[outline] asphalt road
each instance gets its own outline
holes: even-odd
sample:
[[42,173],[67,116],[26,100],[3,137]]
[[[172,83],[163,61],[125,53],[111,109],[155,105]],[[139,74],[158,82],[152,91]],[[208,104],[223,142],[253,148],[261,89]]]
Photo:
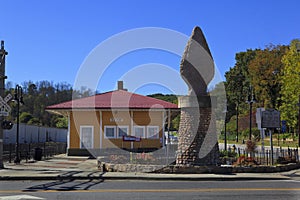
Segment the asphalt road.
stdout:
[[300,182],[296,180],[280,180],[258,181],[141,181],[137,181],[129,180],[125,181],[101,180],[75,180],[71,181],[0,181],[0,199],[73,199],[85,199],[89,200],[96,199],[131,199],[129,200],[138,199],[209,199],[240,199],[246,200],[251,199],[285,199],[283,200],[291,199],[293,200],[300,199]]

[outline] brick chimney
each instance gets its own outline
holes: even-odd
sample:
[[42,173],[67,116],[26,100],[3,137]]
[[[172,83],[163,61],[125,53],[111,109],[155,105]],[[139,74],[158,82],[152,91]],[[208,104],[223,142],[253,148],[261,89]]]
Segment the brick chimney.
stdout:
[[124,88],[124,86],[123,81],[119,81],[117,82],[118,88],[116,89],[121,90],[127,91],[128,90]]

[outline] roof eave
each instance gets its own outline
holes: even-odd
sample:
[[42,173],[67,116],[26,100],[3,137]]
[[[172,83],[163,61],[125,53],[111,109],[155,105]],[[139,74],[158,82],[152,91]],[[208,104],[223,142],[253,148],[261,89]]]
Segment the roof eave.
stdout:
[[95,108],[88,108],[81,107],[83,108],[48,108],[45,110],[51,113],[62,115],[66,116],[66,113],[73,111],[87,111],[104,110],[113,110],[117,109],[122,110],[147,110],[151,109],[153,111],[158,111],[169,110],[180,111],[180,108],[142,108],[134,107],[130,108],[126,107],[117,107],[113,108],[109,107]]

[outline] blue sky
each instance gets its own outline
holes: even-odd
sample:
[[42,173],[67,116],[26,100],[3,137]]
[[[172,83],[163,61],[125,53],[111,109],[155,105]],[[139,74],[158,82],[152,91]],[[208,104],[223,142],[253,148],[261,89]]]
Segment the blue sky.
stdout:
[[[300,0],[262,0],[242,1],[234,0],[220,1],[212,0],[208,1],[200,0],[148,0],[112,0],[108,1],[94,0],[85,1],[73,0],[47,0],[43,1],[35,0],[22,1],[14,0],[7,1],[1,0],[0,5],[1,20],[0,29],[0,40],[5,40],[5,47],[8,52],[6,67],[7,80],[17,84],[27,81],[49,80],[55,83],[60,82],[74,83],[81,65],[93,49],[112,36],[131,29],[147,27],[159,27],[173,30],[189,36],[194,26],[200,26],[204,33],[212,53],[216,65],[222,77],[226,71],[235,64],[235,54],[248,49],[263,48],[270,43],[288,45],[292,39],[300,38],[300,16],[299,12]],[[149,63],[157,63],[168,66],[175,70],[179,71],[180,56],[167,52],[146,49],[142,51],[132,52],[122,56],[111,64],[107,69],[99,81],[98,90],[102,92],[115,89],[115,82],[126,73],[137,66]],[[142,85],[138,93],[175,92],[171,89],[163,88],[157,84]]]

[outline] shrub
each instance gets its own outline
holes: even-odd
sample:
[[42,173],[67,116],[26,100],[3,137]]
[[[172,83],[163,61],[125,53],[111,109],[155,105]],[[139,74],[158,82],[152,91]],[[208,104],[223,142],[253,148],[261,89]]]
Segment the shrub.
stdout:
[[[252,128],[251,133],[252,137],[257,141],[261,140],[260,139],[260,130],[259,130],[256,128]],[[246,129],[241,132],[243,137],[246,138],[250,137],[249,136],[250,130],[249,128],[247,129]]]
[[220,153],[220,157],[230,157],[234,158],[237,157],[237,153],[233,151],[229,151],[221,150]]
[[246,151],[249,152],[254,152],[256,149],[256,142],[252,140],[247,140],[246,143]]

